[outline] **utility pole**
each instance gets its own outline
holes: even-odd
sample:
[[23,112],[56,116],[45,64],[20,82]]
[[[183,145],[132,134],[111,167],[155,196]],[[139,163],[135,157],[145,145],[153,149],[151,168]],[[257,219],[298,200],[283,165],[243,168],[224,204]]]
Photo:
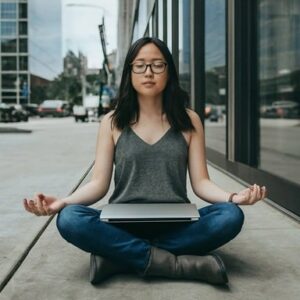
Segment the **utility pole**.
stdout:
[[82,90],[82,104],[84,107],[86,95],[86,64],[84,55],[80,52],[79,54],[80,64],[80,74]]
[[17,74],[17,78],[15,82],[16,88],[16,98],[17,104],[20,104],[20,79],[18,75]]

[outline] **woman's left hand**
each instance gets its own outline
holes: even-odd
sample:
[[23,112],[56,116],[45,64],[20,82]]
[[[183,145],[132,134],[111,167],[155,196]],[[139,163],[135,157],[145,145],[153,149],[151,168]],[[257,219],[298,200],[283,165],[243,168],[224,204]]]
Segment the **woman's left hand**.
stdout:
[[233,203],[235,203],[241,205],[252,205],[259,201],[264,199],[265,198],[267,194],[267,190],[265,186],[263,186],[261,187],[255,184],[248,188],[241,191],[236,195],[233,196]]

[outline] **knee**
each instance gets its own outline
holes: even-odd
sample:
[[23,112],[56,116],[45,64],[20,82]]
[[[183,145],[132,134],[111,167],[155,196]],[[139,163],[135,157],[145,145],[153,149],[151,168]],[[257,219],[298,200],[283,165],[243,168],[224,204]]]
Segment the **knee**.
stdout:
[[72,231],[72,229],[75,225],[77,227],[76,223],[78,222],[78,212],[80,211],[81,207],[80,205],[68,205],[59,212],[56,221],[56,225],[58,230],[63,237],[65,237],[68,232]]
[[233,203],[225,203],[223,207],[222,212],[224,230],[230,233],[234,236],[235,236],[241,231],[244,221],[244,214],[241,208],[237,205]]

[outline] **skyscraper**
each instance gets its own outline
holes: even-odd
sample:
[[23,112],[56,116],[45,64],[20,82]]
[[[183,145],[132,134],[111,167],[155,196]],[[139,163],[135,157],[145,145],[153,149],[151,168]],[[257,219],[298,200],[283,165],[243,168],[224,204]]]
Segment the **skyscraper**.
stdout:
[[0,102],[16,102],[20,103],[27,102],[29,92],[30,80],[28,65],[28,5],[27,0],[9,1],[0,0],[0,32],[1,44],[0,55],[1,59],[0,68],[0,85],[1,89],[0,96]]
[[0,37],[1,41],[0,54],[0,102],[13,103],[25,103],[30,102],[31,77],[50,80],[57,76],[62,70],[63,63],[62,58],[61,17],[61,0],[45,1],[47,0],[0,0]]

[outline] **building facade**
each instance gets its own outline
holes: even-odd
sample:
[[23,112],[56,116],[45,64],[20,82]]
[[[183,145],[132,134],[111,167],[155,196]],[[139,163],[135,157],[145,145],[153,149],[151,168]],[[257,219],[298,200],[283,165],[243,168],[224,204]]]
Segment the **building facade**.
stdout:
[[0,67],[0,85],[1,89],[0,98],[0,102],[13,102],[22,103],[27,102],[29,92],[30,80],[28,65],[28,17],[27,0],[11,1],[6,1],[0,0],[0,31],[1,43],[0,56],[1,60]]
[[[190,107],[198,113],[203,123],[205,131],[207,160],[212,164],[245,183],[255,183],[267,186],[271,203],[296,218],[300,217],[300,203],[298,199],[300,191],[300,27],[300,1],[292,0],[175,0],[142,0],[138,1],[120,1],[119,12],[122,35],[125,36],[124,30],[128,30],[129,44],[144,36],[155,36],[166,42],[172,53],[179,75],[181,85],[190,95]],[[131,26],[123,24],[126,19],[126,10],[132,17]],[[125,58],[124,53],[118,57]],[[120,50],[126,53],[127,48]]]
[[[61,5],[60,0],[55,0],[50,2],[34,0],[29,1],[25,0],[0,0],[0,37],[1,41],[0,54],[0,102],[13,103],[26,103],[30,102],[31,80],[31,74],[36,77],[44,78],[49,81],[59,74],[62,70],[61,25]],[[46,17],[44,11],[48,11]]]

